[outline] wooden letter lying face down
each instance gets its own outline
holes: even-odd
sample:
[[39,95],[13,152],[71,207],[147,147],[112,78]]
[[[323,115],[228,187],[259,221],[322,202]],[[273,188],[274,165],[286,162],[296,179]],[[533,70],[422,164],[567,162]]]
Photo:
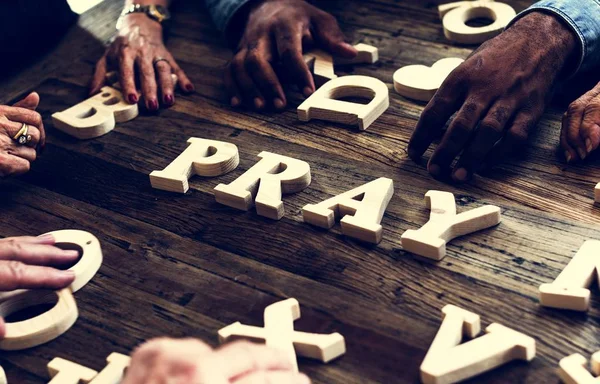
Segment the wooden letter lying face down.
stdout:
[[131,120],[138,116],[138,104],[130,104],[125,101],[120,91],[105,85],[98,94],[64,111],[55,113],[52,115],[54,127],[70,135],[80,139],[89,139],[101,136],[113,130],[115,126],[116,122],[123,122]]
[[334,64],[344,65],[351,64],[372,64],[378,61],[378,48],[366,44],[360,43],[354,46],[354,47],[358,52],[357,56],[352,59],[333,58],[331,54],[319,49],[313,50],[304,54],[304,60],[313,73],[314,80],[317,87],[321,86],[330,80],[338,77],[335,73]]
[[540,302],[542,306],[579,311],[585,311],[589,310],[590,292],[588,288],[596,278],[600,282],[600,241],[590,240],[584,243],[577,253],[565,268],[551,284],[544,284],[539,287],[540,297]]
[[393,74],[394,88],[399,94],[405,97],[422,101],[428,101],[432,98],[444,81],[453,70],[461,64],[464,60],[459,58],[446,58],[438,61],[431,67],[420,65],[411,65],[400,68]]
[[303,161],[267,152],[261,152],[258,156],[262,159],[237,179],[228,185],[220,184],[214,189],[216,201],[222,204],[238,209],[247,211],[256,205],[256,211],[258,215],[277,220],[281,219],[284,214],[284,208],[282,200],[282,193],[286,194],[299,192],[309,186],[311,181],[310,165]]
[[426,384],[440,384],[455,383],[475,376],[500,366],[513,360],[522,360],[531,361],[536,355],[535,339],[496,323],[492,324],[486,328],[486,335],[462,344],[463,335],[473,339],[479,334],[481,326],[479,316],[473,313],[452,305],[447,305],[442,309],[443,315],[443,320],[438,332],[421,366],[421,381]]
[[600,378],[593,377],[600,376],[600,351],[592,355],[591,364],[591,368],[594,375],[593,375],[586,369],[587,361],[581,354],[574,354],[564,358],[559,363],[558,373],[562,381],[567,384],[595,384],[600,383]]
[[222,175],[232,171],[239,165],[239,155],[237,146],[230,143],[199,138],[190,138],[188,141],[189,146],[172,162],[163,171],[153,171],[150,175],[151,184],[153,188],[158,189],[175,192],[186,193],[189,189],[189,184],[188,179],[194,174],[206,177],[214,177]]
[[[298,107],[298,118],[302,121],[308,121],[312,119],[317,119],[358,126],[360,130],[366,130],[389,106],[389,92],[387,86],[381,81],[373,77],[361,76],[342,76],[334,79],[326,83]],[[351,96],[372,99],[367,105],[339,100],[338,99]]]
[[394,193],[393,180],[386,178],[381,178],[317,204],[311,204],[304,206],[302,211],[304,221],[316,226],[327,229],[332,228],[336,221],[340,221],[342,232],[346,235],[363,241],[378,244],[382,238],[382,228],[380,224],[386,208]]
[[[512,7],[503,3],[497,3],[492,0],[482,0],[480,1],[461,1],[442,5],[438,7],[439,14],[442,21],[446,38],[452,41],[463,44],[479,44],[501,33],[504,29],[517,14]],[[478,18],[485,18],[493,20],[493,23],[487,26],[479,27],[472,27],[467,25],[466,22]]]
[[240,339],[247,339],[260,342],[265,341],[267,345],[279,349],[288,355],[290,360],[294,365],[296,371],[298,371],[296,357],[296,353],[301,356],[322,361],[326,363],[344,354],[346,350],[344,337],[338,333],[328,334],[314,334],[295,331],[293,323],[300,317],[300,308],[297,299],[288,299],[268,306],[265,310],[264,315],[265,328],[249,326],[237,322],[219,330],[219,339],[221,344]]
[[52,379],[49,384],[119,384],[123,377],[126,369],[130,363],[130,357],[116,353],[112,353],[107,359],[108,364],[100,373],[88,368],[61,358],[54,358],[48,365],[49,374]]
[[430,220],[418,230],[408,230],[402,235],[401,239],[404,250],[431,259],[440,260],[446,256],[446,243],[455,238],[499,224],[501,219],[500,207],[488,205],[462,213],[457,215],[454,197],[452,193],[437,191],[429,191],[425,196],[427,206],[430,210]]

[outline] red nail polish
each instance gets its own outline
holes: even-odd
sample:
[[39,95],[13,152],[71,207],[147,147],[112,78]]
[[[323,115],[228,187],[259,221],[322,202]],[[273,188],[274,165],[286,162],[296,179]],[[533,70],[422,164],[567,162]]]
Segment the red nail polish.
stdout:
[[185,89],[189,92],[193,92],[195,89],[193,85],[191,84],[187,84],[185,87]]
[[149,100],[148,103],[148,109],[152,111],[154,111],[158,110],[158,102],[155,100]]
[[170,106],[174,104],[174,100],[173,95],[166,95],[164,98],[165,104]]
[[128,99],[131,104],[134,104],[138,102],[138,96],[134,94],[129,94]]

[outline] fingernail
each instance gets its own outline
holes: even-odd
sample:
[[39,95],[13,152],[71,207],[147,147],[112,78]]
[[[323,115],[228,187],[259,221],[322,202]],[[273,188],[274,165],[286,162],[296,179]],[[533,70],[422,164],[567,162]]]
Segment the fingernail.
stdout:
[[586,149],[588,154],[592,152],[593,148],[593,146],[592,142],[590,138],[587,138],[585,142],[586,144]]
[[63,253],[65,257],[69,257],[72,258],[77,257],[79,256],[79,252],[76,250],[65,250]]
[[193,85],[191,84],[187,84],[185,87],[185,89],[189,92],[193,92],[195,89]]
[[254,104],[257,109],[262,109],[264,106],[264,102],[261,98],[257,97],[255,98],[254,99]]
[[356,48],[352,45],[346,42],[345,42],[341,44],[343,45],[343,46],[348,49],[354,51],[356,51]]
[[274,106],[278,109],[282,109],[285,105],[282,99],[278,98],[275,98],[273,104],[274,102]]
[[169,106],[172,106],[174,103],[174,99],[173,95],[167,94],[169,95],[165,95],[164,100],[165,104]]
[[308,97],[312,95],[313,93],[313,91],[311,87],[307,86],[303,89],[303,93],[305,97]]
[[441,167],[435,164],[432,164],[428,166],[428,170],[431,175],[435,176],[439,176],[441,171]]
[[230,101],[231,105],[231,106],[235,107],[239,106],[241,102],[239,98],[235,96],[233,97],[232,97]]
[[76,276],[74,271],[70,270],[66,270],[64,271],[60,271],[60,273],[64,278],[69,279],[75,279]]
[[459,181],[467,181],[469,175],[467,170],[464,168],[459,168],[458,170],[454,172],[454,178]]
[[565,156],[567,163],[570,163],[572,159],[572,157],[569,151],[565,151]]
[[129,94],[128,96],[128,100],[130,104],[134,104],[138,102],[138,96],[135,94]]
[[148,109],[152,111],[154,111],[158,110],[158,101],[153,99],[148,101]]
[[49,234],[43,234],[45,235],[38,236],[38,240],[43,243],[53,244],[55,241],[55,239],[53,235]]
[[586,151],[580,148],[577,148],[577,151],[581,159],[584,160],[587,156],[587,155]]

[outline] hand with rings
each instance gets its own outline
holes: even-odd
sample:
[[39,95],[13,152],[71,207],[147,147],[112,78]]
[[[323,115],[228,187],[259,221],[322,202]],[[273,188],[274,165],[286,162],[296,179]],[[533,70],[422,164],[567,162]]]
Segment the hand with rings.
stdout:
[[122,24],[117,34],[103,56],[98,62],[90,86],[90,95],[97,93],[105,83],[105,77],[108,70],[114,68],[118,69],[120,83],[124,97],[129,103],[134,104],[138,102],[139,96],[136,86],[136,78],[138,78],[146,108],[151,111],[157,111],[159,107],[158,95],[161,97],[161,104],[168,107],[174,104],[174,84],[171,76],[173,72],[177,77],[177,81],[181,89],[186,92],[194,92],[194,86],[164,45],[162,34],[162,26],[157,22],[140,13],[133,13],[124,17]]
[[39,103],[39,95],[34,92],[12,106],[0,106],[0,177],[4,177],[26,173],[30,168],[31,162],[37,159],[37,149],[42,149],[45,144],[45,132],[41,115],[35,111]]

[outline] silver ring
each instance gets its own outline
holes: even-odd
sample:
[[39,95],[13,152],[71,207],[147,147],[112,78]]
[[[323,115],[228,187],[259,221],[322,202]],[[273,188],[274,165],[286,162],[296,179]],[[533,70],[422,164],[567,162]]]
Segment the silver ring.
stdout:
[[160,57],[158,57],[153,60],[153,65],[156,66],[159,62],[164,61],[168,64],[170,65],[170,63],[166,58]]

